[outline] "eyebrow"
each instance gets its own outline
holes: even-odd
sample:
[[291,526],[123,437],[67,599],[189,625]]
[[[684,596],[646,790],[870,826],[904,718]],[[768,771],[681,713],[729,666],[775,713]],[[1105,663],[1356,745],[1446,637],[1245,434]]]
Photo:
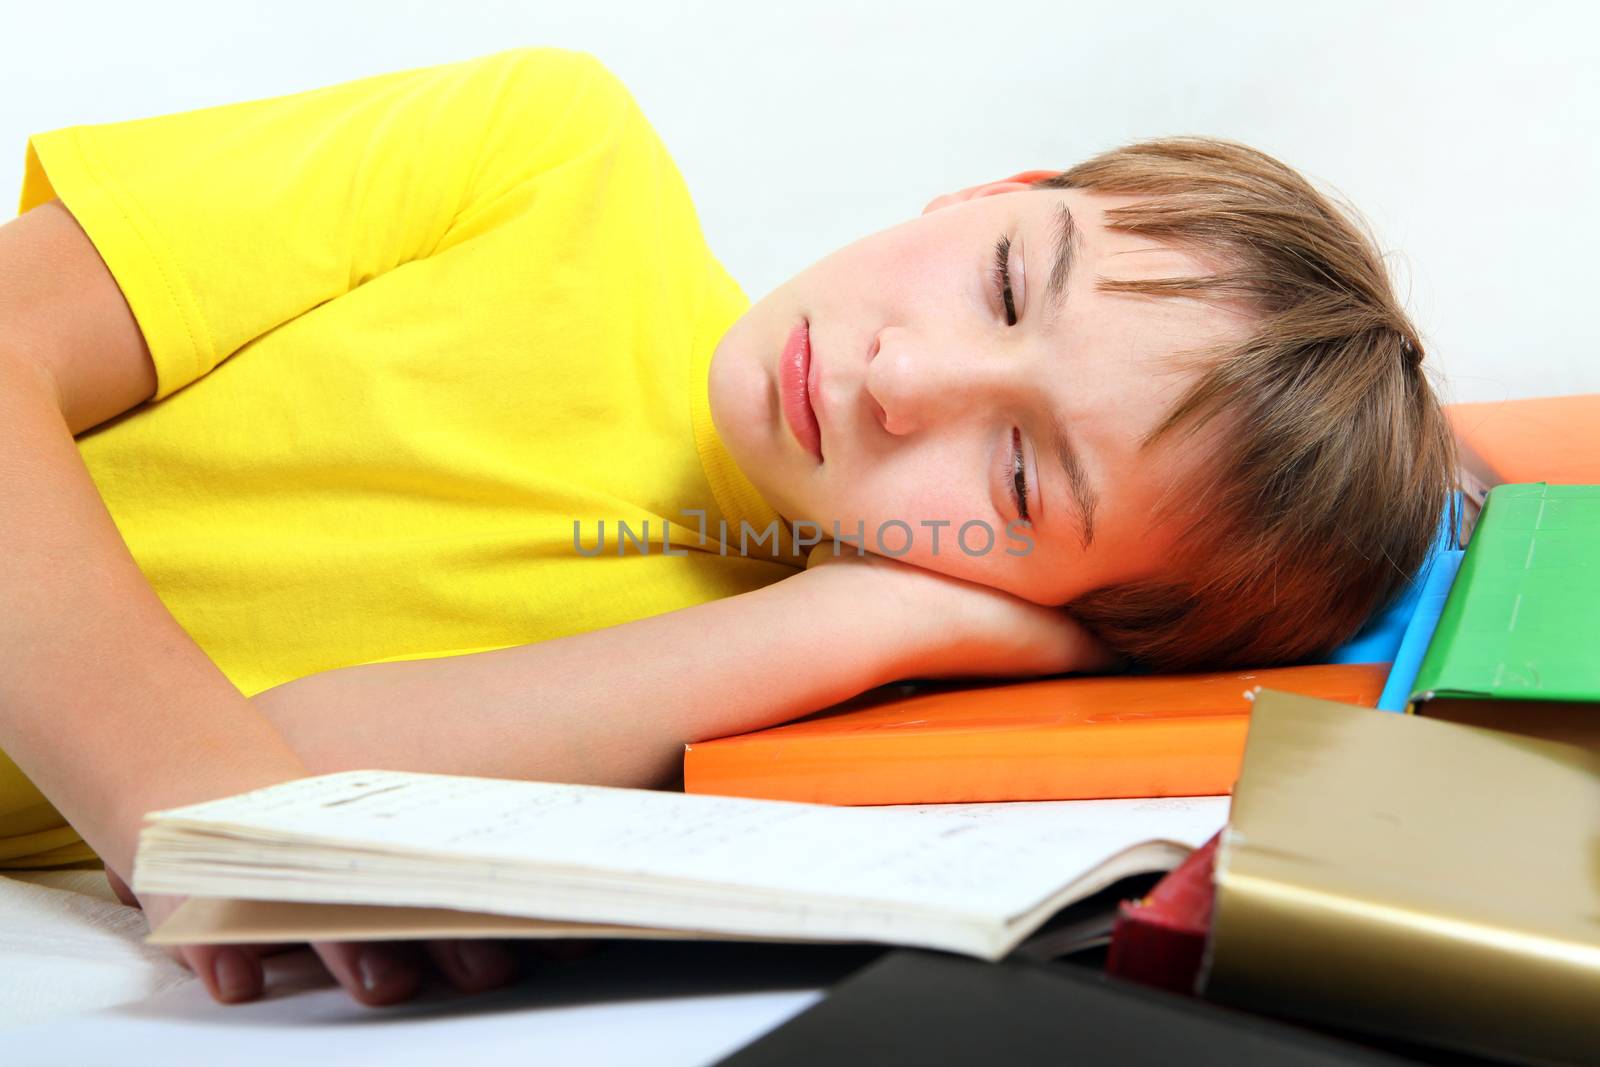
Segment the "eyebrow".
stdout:
[[1071,437],[1052,410],[1049,423],[1049,439],[1052,450],[1064,474],[1076,504],[1079,522],[1081,526],[1082,545],[1085,550],[1093,545],[1095,513],[1099,496],[1089,481]]
[[[1094,540],[1094,519],[1099,496],[1090,483],[1071,437],[1053,410],[1050,415],[1049,434],[1051,448],[1063,472],[1077,506],[1083,549],[1091,547]],[[1046,323],[1052,322],[1065,301],[1067,287],[1080,239],[1078,230],[1069,208],[1062,202],[1057,218],[1055,252],[1045,294]]]
[[1047,322],[1054,318],[1065,301],[1067,285],[1080,240],[1079,232],[1072,214],[1066,204],[1061,203],[1057,217],[1055,254],[1045,293]]

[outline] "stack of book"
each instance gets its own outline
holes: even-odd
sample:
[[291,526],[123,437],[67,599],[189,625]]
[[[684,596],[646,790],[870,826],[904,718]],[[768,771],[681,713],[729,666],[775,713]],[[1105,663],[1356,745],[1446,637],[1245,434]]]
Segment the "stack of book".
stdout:
[[[1229,824],[1211,857],[1197,856],[1182,885],[1172,878],[1124,909],[1109,963],[1115,974],[1284,1016],[1521,1063],[1600,1063],[1600,883],[1593,860],[1600,835],[1600,484],[1600,397],[1476,406],[1452,414],[1458,426],[1493,427],[1478,444],[1508,470],[1578,479],[1507,482],[1489,490],[1466,549],[1437,551],[1378,708],[1408,712],[1398,717],[1267,690],[1258,696]],[[1547,442],[1552,456],[1542,468],[1537,443]]]

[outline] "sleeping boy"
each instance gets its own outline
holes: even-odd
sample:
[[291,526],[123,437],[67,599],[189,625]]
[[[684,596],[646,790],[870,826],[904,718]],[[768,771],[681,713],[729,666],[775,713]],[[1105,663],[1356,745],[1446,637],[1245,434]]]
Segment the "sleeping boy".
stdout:
[[[0,789],[0,868],[101,864],[126,901],[142,814],[302,776],[358,766],[663,788],[675,780],[684,742],[771,726],[897,679],[1266,665],[1329,650],[1395,593],[1424,558],[1451,483],[1453,441],[1371,237],[1291,169],[1243,145],[1192,137],[1134,144],[1060,172],[1027,172],[936,197],[920,215],[834,252],[752,305],[707,249],[681,175],[624,87],[588,55],[522,48],[281,97],[36,135],[28,141],[20,217],[0,228]],[[500,943],[316,944],[329,971],[365,1004],[413,995],[430,966],[465,990],[507,982],[518,962]],[[258,946],[181,950],[219,1001],[248,1000],[262,991]],[[152,924],[178,900],[144,895]]]

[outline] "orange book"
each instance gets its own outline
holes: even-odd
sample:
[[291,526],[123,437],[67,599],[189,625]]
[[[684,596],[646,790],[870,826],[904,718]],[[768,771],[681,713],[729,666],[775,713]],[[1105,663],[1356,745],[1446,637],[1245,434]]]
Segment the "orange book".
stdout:
[[849,805],[904,804],[1230,794],[1241,763],[1250,710],[1249,692],[1258,686],[1372,707],[1383,689],[1389,663],[1320,665],[1182,675],[1068,677],[978,687],[945,685],[903,696],[877,690],[802,720],[751,733],[689,744],[684,759],[685,792]]
[[1560,484],[1600,484],[1600,393],[1496,402],[1448,404],[1445,411],[1463,449],[1466,467],[1487,467],[1492,473],[1487,484],[1543,481]]

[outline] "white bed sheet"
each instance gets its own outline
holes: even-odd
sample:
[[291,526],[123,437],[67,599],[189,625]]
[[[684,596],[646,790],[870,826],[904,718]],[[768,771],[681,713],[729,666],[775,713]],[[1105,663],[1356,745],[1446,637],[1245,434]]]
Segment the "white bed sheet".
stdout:
[[50,1021],[59,1017],[136,1001],[197,981],[193,973],[160,950],[142,943],[148,929],[142,911],[119,903],[101,870],[65,870],[0,873],[0,1030]]
[[4,1055],[30,1065],[136,1064],[281,1066],[286,1063],[381,1064],[385,1066],[532,1062],[607,1067],[648,1063],[671,1067],[699,1067],[716,1062],[810,1006],[824,995],[820,989],[739,989],[745,978],[716,950],[696,955],[692,946],[656,945],[620,946],[573,969],[523,981],[507,989],[471,997],[435,987],[411,1002],[383,1009],[364,1008],[331,983],[308,950],[267,958],[273,995],[249,1004],[224,1006],[213,1003],[202,987],[193,983],[141,1001],[0,1033]]
[[456,1062],[505,1062],[512,1058],[598,1067],[646,1062],[687,1067],[713,1063],[821,1000],[826,987],[863,963],[859,947],[649,943],[621,944],[586,960],[558,964],[507,989],[470,997],[437,984],[409,1003],[374,1010],[358,1004],[328,976],[309,949],[267,957],[268,996],[251,1004],[219,1006],[189,970],[141,941],[147,930],[142,912],[118,902],[98,870],[0,874],[0,1062],[24,1064],[273,1064],[300,1062],[381,1063],[388,1067]]
[[360,1006],[330,978],[308,949],[266,958],[269,995],[254,1003],[217,1005],[194,976],[159,950],[143,946],[144,916],[114,899],[101,873],[72,871],[0,876],[0,1048],[7,1063],[46,1064],[282,1064],[286,1062],[382,1063],[386,1067],[447,1062],[504,1062],[509,1058],[600,1067],[644,1062],[686,1067],[713,1063],[822,999],[824,988],[863,963],[859,948],[624,943],[589,959],[558,965],[504,990],[470,997],[437,984],[409,1003],[377,1009]]

